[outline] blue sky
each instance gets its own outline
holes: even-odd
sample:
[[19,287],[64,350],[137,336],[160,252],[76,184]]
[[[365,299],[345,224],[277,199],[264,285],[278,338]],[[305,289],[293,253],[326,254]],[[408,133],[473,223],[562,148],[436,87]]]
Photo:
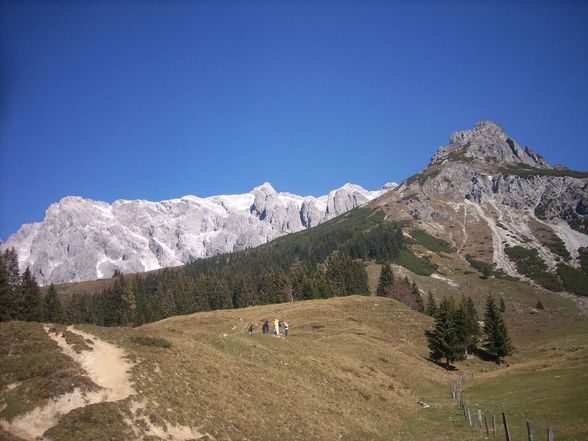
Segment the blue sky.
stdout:
[[389,181],[399,181],[424,168],[437,147],[446,144],[451,131],[470,128],[481,118],[499,122],[521,145],[531,145],[549,161],[588,171],[588,2],[380,2],[196,1],[33,2],[4,0],[0,6],[0,238],[5,239],[22,224],[41,220],[48,205],[70,194],[109,202],[119,198],[160,200],[190,194],[202,196],[245,192],[268,180],[280,191],[320,195],[349,181],[374,190]]

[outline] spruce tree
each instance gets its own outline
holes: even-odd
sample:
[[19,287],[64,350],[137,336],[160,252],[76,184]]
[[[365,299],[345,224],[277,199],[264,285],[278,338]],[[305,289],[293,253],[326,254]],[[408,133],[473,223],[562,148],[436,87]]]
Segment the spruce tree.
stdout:
[[462,301],[462,306],[465,313],[465,338],[464,342],[466,350],[471,352],[476,350],[478,341],[481,333],[479,322],[479,317],[473,301],[469,296]]
[[500,302],[500,312],[505,313],[506,311],[506,305],[503,297],[502,299],[501,297]]
[[20,306],[22,316],[19,318],[25,321],[35,321],[40,322],[43,318],[42,300],[39,287],[28,266],[22,276],[21,283],[21,299],[22,303]]
[[0,253],[0,321],[6,321],[14,319],[13,300],[13,296],[11,288],[9,282],[9,275],[5,265],[4,255]]
[[45,297],[44,316],[44,321],[52,323],[63,323],[64,319],[64,313],[62,305],[55,288],[53,284],[51,284]]
[[20,287],[21,281],[21,277],[19,267],[18,256],[14,248],[11,248],[5,251],[4,256],[5,264],[9,279],[9,285],[12,290],[14,295],[16,295]]
[[498,309],[492,296],[489,296],[487,300],[484,318],[484,329],[486,336],[486,342],[484,346],[485,350],[492,356],[497,364],[500,364],[501,358],[512,354],[513,350],[507,328],[501,314]]
[[425,309],[426,314],[432,317],[436,316],[438,312],[438,308],[435,299],[430,289],[428,292],[426,308]]
[[394,276],[389,262],[382,263],[382,265],[377,288],[376,293],[377,296],[385,296],[388,289],[391,288],[394,283]]
[[434,330],[427,333],[428,344],[431,359],[438,361],[444,358],[446,367],[449,367],[454,360],[459,356],[461,346],[457,337],[450,306],[445,297],[435,318]]
[[467,335],[466,314],[462,304],[461,303],[455,311],[452,318],[455,330],[455,334],[458,342],[459,342],[457,353],[456,355],[457,359],[464,359],[467,354],[466,345]]

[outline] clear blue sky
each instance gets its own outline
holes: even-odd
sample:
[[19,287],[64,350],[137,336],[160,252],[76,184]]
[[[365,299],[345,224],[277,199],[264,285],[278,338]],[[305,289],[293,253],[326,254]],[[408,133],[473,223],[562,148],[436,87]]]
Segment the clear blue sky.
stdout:
[[588,171],[588,2],[574,2],[422,2],[178,1],[174,2],[136,1],[3,1],[0,5],[0,236],[4,240],[22,224],[41,220],[48,205],[70,194],[101,200],[141,198],[157,200],[191,194],[202,196],[245,192],[267,180],[281,191],[320,195],[349,181],[374,190],[389,181],[399,181],[424,168],[437,147],[446,144],[451,131],[470,128],[480,119],[490,119],[502,125],[519,143],[530,145],[552,162]]

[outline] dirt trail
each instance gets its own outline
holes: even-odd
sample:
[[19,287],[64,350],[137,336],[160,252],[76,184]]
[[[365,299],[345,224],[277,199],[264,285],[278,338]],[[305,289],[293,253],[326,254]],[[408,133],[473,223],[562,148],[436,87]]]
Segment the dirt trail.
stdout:
[[101,340],[87,333],[68,327],[68,330],[94,342],[92,351],[83,351],[77,354],[61,335],[49,332],[49,326],[44,327],[51,338],[56,341],[63,351],[75,361],[81,365],[93,382],[102,388],[99,392],[84,392],[79,389],[55,398],[48,403],[14,419],[11,423],[2,420],[2,428],[14,435],[26,440],[35,440],[42,437],[44,432],[57,424],[62,417],[74,409],[97,403],[122,400],[134,393],[129,372],[132,364],[126,360],[124,351],[116,346]]

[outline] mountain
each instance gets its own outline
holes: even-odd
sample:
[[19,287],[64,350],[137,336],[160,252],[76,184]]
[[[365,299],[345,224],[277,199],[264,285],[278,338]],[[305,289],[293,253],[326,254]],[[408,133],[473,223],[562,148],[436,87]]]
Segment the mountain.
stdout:
[[448,241],[461,256],[480,268],[490,265],[496,274],[514,277],[555,290],[571,287],[582,271],[586,272],[588,208],[588,174],[548,164],[543,157],[528,147],[523,148],[498,125],[488,121],[481,121],[472,129],[451,134],[449,145],[438,150],[425,170],[403,182],[396,188],[372,203],[372,209],[383,208],[388,218],[409,220],[416,226]]
[[246,194],[213,196],[205,198],[190,196],[158,202],[139,200],[117,200],[111,204],[72,196],[66,197],[49,207],[42,222],[24,225],[9,238],[4,248],[14,247],[18,254],[21,268],[31,267],[33,274],[41,284],[91,280],[112,276],[115,270],[125,273],[140,272],[184,264],[196,259],[258,246],[286,234],[310,228],[368,202],[396,185],[388,184],[379,191],[368,191],[357,185],[347,184],[322,197],[302,196],[277,191],[267,182]]

